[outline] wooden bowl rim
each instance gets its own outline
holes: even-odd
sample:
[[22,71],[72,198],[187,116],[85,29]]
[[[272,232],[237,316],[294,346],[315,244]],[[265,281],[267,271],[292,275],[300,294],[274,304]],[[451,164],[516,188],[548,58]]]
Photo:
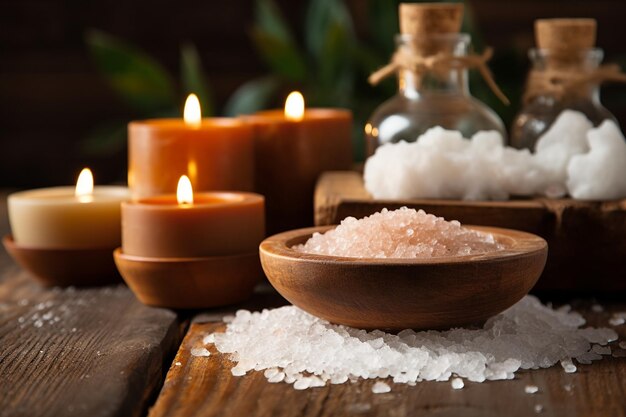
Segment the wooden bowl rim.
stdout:
[[293,230],[277,234],[267,238],[259,245],[260,252],[266,255],[290,259],[301,262],[347,264],[364,266],[369,265],[436,265],[491,262],[495,260],[512,259],[547,250],[547,242],[539,236],[526,232],[510,229],[486,226],[464,225],[462,226],[477,231],[492,233],[496,239],[510,241],[510,245],[504,249],[483,254],[454,256],[444,256],[428,258],[356,258],[303,253],[292,248],[293,242],[310,236],[317,231],[321,233],[336,227],[336,225],[320,226]]
[[113,252],[114,257],[128,262],[143,263],[169,263],[174,264],[181,263],[199,263],[208,262],[206,263],[251,258],[259,256],[258,251],[232,255],[226,255],[202,257],[150,257],[134,255],[128,255],[123,252],[121,247],[117,247]]
[[18,251],[44,254],[45,253],[51,254],[67,252],[81,254],[79,253],[92,252],[96,252],[107,251],[112,252],[116,247],[82,247],[78,248],[72,247],[43,247],[27,246],[16,243],[11,234],[8,234],[3,237],[2,241],[5,247]]

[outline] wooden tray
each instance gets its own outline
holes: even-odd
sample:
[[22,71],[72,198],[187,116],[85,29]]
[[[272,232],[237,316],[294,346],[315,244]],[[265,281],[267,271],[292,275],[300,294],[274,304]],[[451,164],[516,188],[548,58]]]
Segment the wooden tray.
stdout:
[[325,172],[318,182],[315,193],[315,222],[316,226],[336,224],[349,215],[360,218],[381,210],[382,208],[395,209],[405,206],[423,210],[450,220],[456,219],[465,224],[501,227],[522,230],[542,236],[549,243],[549,253],[546,268],[535,289],[544,290],[593,291],[626,291],[626,201],[589,202],[566,199],[553,200],[540,198],[524,200],[496,201],[422,200],[374,200],[364,188],[361,174],[355,171]]

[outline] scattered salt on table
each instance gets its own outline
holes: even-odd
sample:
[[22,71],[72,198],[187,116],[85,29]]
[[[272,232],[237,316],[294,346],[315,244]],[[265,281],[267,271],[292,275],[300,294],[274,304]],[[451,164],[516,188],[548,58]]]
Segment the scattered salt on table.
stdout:
[[577,370],[577,368],[570,359],[565,359],[567,360],[562,360],[560,361],[561,365],[566,373],[575,373]]
[[539,388],[537,386],[533,385],[527,385],[525,388],[525,393],[530,394],[534,394],[538,392],[539,390]]
[[452,388],[456,390],[461,389],[464,387],[464,383],[462,379],[460,378],[453,378],[451,382],[451,384]]
[[191,349],[191,354],[192,356],[201,357],[206,357],[210,356],[210,352],[205,348],[203,347],[196,347]]
[[566,372],[576,372],[571,357],[582,363],[603,358],[598,352],[606,352],[607,347],[601,346],[618,339],[616,331],[606,328],[580,327],[586,322],[578,313],[565,309],[556,310],[543,305],[534,296],[526,296],[510,309],[488,320],[483,328],[473,329],[458,328],[445,331],[422,331],[404,330],[394,335],[378,330],[366,331],[328,323],[293,306],[288,306],[260,312],[238,311],[223,333],[213,333],[213,343],[219,352],[232,354],[230,359],[238,363],[231,371],[234,376],[241,376],[252,370],[262,371],[270,382],[285,382],[301,389],[362,379],[392,378],[394,383],[414,384],[420,381],[447,381],[453,375],[476,382],[491,380],[512,379],[519,369],[547,368],[560,362]]
[[617,313],[613,313],[612,317],[609,320],[609,324],[613,326],[618,326],[623,324],[626,323],[626,312],[615,312]]
[[391,391],[391,387],[388,384],[384,382],[378,381],[372,387],[372,392],[376,394],[381,393],[387,393]]

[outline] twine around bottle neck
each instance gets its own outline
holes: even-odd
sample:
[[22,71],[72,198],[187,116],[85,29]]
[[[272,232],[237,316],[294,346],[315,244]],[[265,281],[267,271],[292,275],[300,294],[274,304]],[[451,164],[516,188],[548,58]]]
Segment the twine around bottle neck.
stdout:
[[391,59],[390,63],[371,74],[368,80],[370,84],[375,85],[384,79],[403,70],[408,70],[416,74],[415,86],[419,87],[424,74],[428,72],[444,72],[453,69],[470,69],[474,68],[478,70],[487,84],[495,95],[504,103],[508,105],[510,102],[504,93],[500,90],[486,64],[491,59],[493,52],[491,48],[487,48],[480,56],[474,54],[462,56],[456,56],[449,53],[445,53],[441,52],[433,55],[425,56],[420,55],[415,52],[403,48],[395,52]]
[[626,83],[626,74],[622,73],[620,67],[615,64],[607,64],[590,71],[583,72],[575,69],[562,69],[548,68],[544,70],[533,70],[529,73],[526,90],[523,97],[524,104],[528,103],[538,96],[543,96],[548,95],[560,100],[565,96],[578,90],[594,85],[598,85],[604,82],[617,82]]

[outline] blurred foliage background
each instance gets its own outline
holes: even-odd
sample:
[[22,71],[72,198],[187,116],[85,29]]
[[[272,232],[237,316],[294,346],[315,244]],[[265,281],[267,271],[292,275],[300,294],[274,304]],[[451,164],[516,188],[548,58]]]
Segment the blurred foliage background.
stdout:
[[[394,35],[398,32],[397,13],[398,0],[230,0],[226,2],[155,0],[129,0],[125,2],[94,0],[73,3],[62,0],[5,1],[0,19],[0,158],[0,185],[21,187],[71,183],[83,164],[93,166],[98,182],[125,181],[126,164],[126,125],[129,120],[156,117],[180,117],[187,93],[194,92],[200,96],[204,116],[233,116],[281,106],[289,90],[300,89],[311,107],[347,107],[355,113],[355,159],[362,159],[362,126],[375,107],[396,92],[396,80],[389,78],[374,88],[366,82],[369,73],[387,63],[394,49]],[[540,17],[595,17],[599,23],[598,45],[607,50],[607,61],[626,64],[626,47],[621,40],[626,36],[626,27],[621,21],[626,9],[626,2],[615,0],[582,1],[542,0],[467,0],[463,31],[471,33],[475,52],[482,52],[486,46],[495,46],[495,54],[489,65],[499,84],[513,104],[505,107],[491,92],[477,73],[470,74],[471,93],[497,111],[508,126],[517,110],[528,66],[527,49],[533,45],[533,20]],[[626,120],[626,96],[623,85],[603,89],[603,102],[625,124]]]
[[[374,88],[367,83],[367,77],[371,72],[387,63],[394,50],[394,37],[398,32],[397,10],[400,0],[367,0],[367,36],[357,36],[353,16],[344,0],[309,0],[302,21],[291,26],[274,0],[255,0],[254,5],[254,19],[249,32],[250,41],[267,68],[267,73],[246,82],[234,91],[222,108],[216,108],[209,84],[196,48],[192,43],[181,46],[179,81],[146,52],[108,34],[93,30],[87,33],[86,44],[99,70],[122,100],[137,113],[137,117],[175,117],[180,115],[180,99],[192,91],[199,95],[205,116],[236,116],[283,105],[281,101],[289,91],[297,89],[303,92],[309,107],[344,107],[353,111],[355,119],[353,138],[355,160],[361,161],[363,157],[362,129],[367,118],[380,103],[394,94],[396,90],[395,80],[390,78]],[[515,103],[521,94],[522,59],[519,54],[502,51],[492,63],[495,70],[506,67],[506,71],[496,71],[498,82]],[[125,123],[106,123],[96,128],[84,141],[85,152],[115,152],[125,145]],[[473,94],[496,110],[508,125],[514,114],[511,108],[502,104],[488,89],[482,78],[472,72],[470,80]],[[482,35],[474,20],[471,5],[467,4],[462,30],[472,36],[474,48],[479,52],[485,47]]]

